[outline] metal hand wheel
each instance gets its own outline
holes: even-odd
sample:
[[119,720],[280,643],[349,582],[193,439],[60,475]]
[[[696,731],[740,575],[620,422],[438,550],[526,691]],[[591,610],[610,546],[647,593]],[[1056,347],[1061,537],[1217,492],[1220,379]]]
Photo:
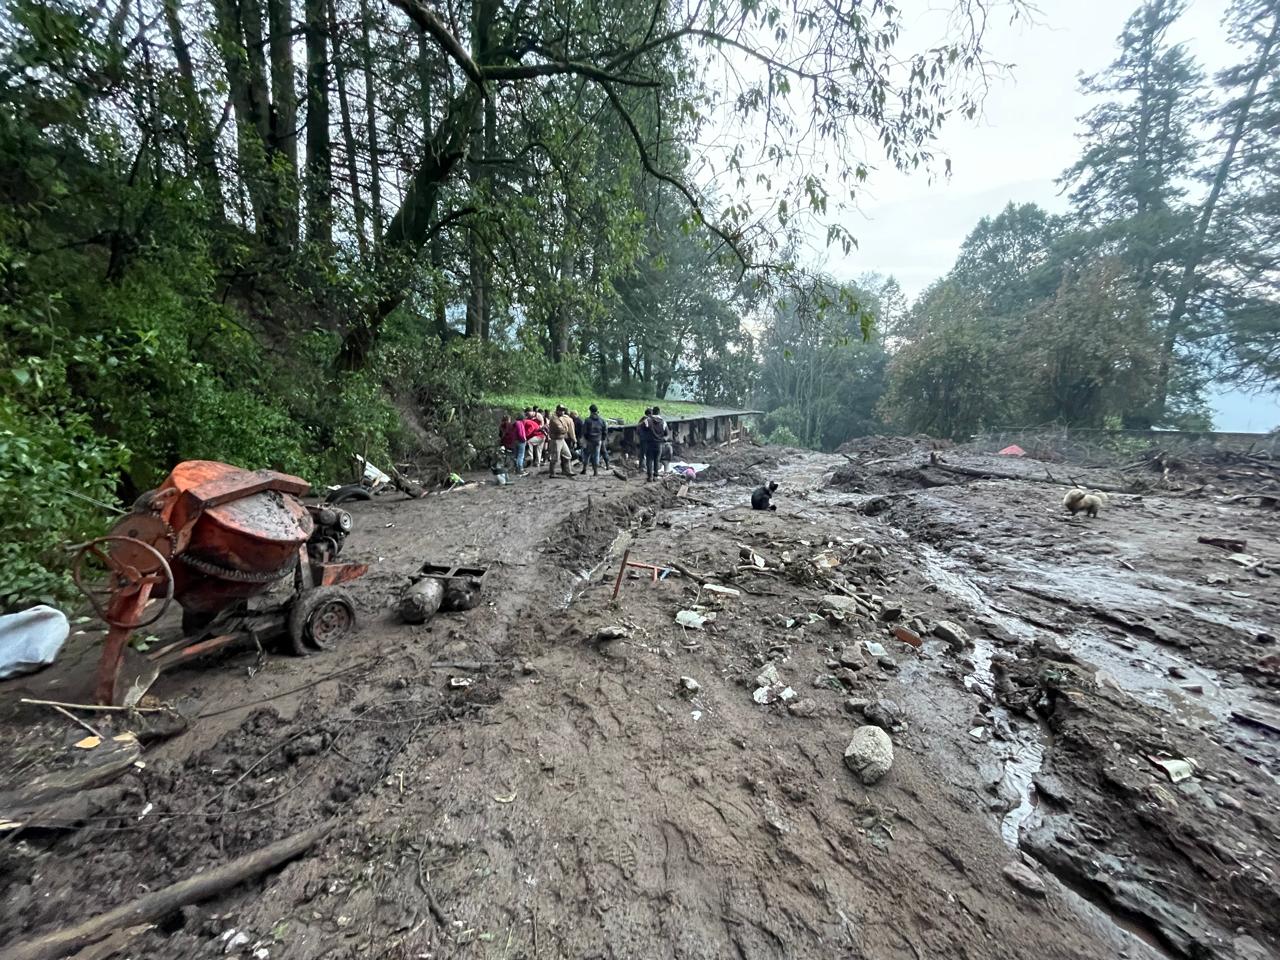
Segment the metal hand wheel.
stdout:
[[[73,580],[101,619],[111,627],[132,630],[155,623],[165,613],[173,599],[174,587],[172,571],[165,557],[154,547],[136,538],[110,534],[78,546],[72,569]],[[125,619],[129,607],[116,603],[120,599],[138,594],[144,586],[151,586],[150,597],[161,601],[157,609],[149,616]],[[108,585],[86,584],[85,558],[92,558],[108,573]],[[158,595],[157,590],[163,584],[163,596]],[[112,544],[105,550],[102,544]]]

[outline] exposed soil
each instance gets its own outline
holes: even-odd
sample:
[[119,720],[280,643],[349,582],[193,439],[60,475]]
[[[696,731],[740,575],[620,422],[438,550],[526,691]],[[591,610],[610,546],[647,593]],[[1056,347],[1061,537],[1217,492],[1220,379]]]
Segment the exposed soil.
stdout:
[[[1069,518],[1044,473],[1102,483],[1102,475],[1020,460],[1028,481],[948,477],[946,485],[923,484],[903,471],[928,461],[929,447],[880,439],[850,457],[741,447],[721,456],[684,497],[678,483],[533,477],[410,501],[393,496],[354,506],[357,526],[343,556],[373,564],[355,587],[364,626],[346,648],[303,660],[241,649],[162,676],[152,691],[191,719],[187,731],[163,740],[128,716],[83,715],[106,735],[128,728],[143,733],[145,765],[0,841],[0,943],[13,943],[89,916],[335,815],[341,824],[325,841],[289,866],[134,933],[121,954],[138,957],[864,957],[868,958],[1271,957],[1280,946],[1278,736],[1256,722],[1280,724],[1275,656],[1280,515],[1218,496],[1112,496],[1099,519]],[[70,755],[85,732],[60,715],[15,704],[19,695],[84,702],[95,651],[84,633],[48,672],[3,684],[6,780],[18,781]],[[483,605],[411,628],[391,611],[407,576],[425,561],[489,564]],[[842,760],[853,730],[870,721],[890,729],[895,759],[886,778],[865,787]],[[750,486],[778,479],[777,513],[748,510]],[[1247,539],[1248,567],[1199,535]],[[612,600],[622,551],[669,572],[633,568]],[[1000,460],[945,450],[947,463],[977,466]],[[715,616],[698,630],[676,624],[680,610]],[[1155,761],[1195,761],[1177,784]]]

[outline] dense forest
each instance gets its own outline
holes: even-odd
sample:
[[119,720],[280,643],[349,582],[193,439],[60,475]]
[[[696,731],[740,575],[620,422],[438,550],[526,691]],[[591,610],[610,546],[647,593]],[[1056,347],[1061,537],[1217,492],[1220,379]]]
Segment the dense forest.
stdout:
[[857,256],[837,214],[881,168],[941,173],[944,124],[974,118],[993,70],[983,39],[988,16],[1024,16],[1023,3],[956,0],[932,36],[885,0],[800,3],[526,0],[8,0],[0,31],[0,486],[0,607],[65,590],[63,545],[101,529],[110,511],[156,482],[177,459],[197,457],[284,469],[321,483],[345,474],[353,451],[380,462],[413,455],[461,468],[493,431],[485,396],[520,390],[762,404],[772,440],[829,448],[856,434],[886,429],[962,436],[986,424],[1051,420],[1090,425],[1203,424],[1203,389],[1212,377],[1272,385],[1280,360],[1276,308],[1280,230],[1280,0],[1234,0],[1228,23],[1240,63],[1211,80],[1167,36],[1184,4],[1150,0],[1128,22],[1114,66],[1084,82],[1098,105],[1083,119],[1082,155],[1062,176],[1072,204],[1066,217],[1016,205],[975,227],[952,271],[911,304],[891,277],[843,285],[805,268],[796,254],[819,237],[836,257]]

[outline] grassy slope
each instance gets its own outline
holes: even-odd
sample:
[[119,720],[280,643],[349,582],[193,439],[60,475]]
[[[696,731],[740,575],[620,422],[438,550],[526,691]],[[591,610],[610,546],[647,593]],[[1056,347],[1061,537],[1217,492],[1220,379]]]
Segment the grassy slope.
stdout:
[[[529,406],[552,409],[558,404],[563,404],[585,416],[591,403],[596,403],[605,418],[616,418],[628,422],[638,421],[643,414],[645,408],[654,402],[645,400],[623,400],[586,396],[546,396],[530,394],[494,395],[485,399],[492,406],[517,411]],[[659,404],[663,413],[669,416],[685,416],[693,414],[702,409],[701,405],[687,402],[667,401]]]

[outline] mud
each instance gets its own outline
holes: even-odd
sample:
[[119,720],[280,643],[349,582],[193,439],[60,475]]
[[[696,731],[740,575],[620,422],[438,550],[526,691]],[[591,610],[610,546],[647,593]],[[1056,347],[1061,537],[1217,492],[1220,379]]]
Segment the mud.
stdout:
[[[336,814],[342,826],[305,858],[216,900],[184,909],[131,941],[126,955],[153,957],[971,957],[1269,957],[1280,942],[1276,887],[1279,739],[1232,716],[1280,714],[1266,639],[1277,619],[1275,514],[1210,498],[1115,497],[1096,522],[1059,513],[1061,489],[1036,481],[902,482],[898,470],[928,456],[918,445],[884,443],[843,457],[742,447],[727,452],[681,497],[680,484],[534,478],[413,501],[383,498],[353,507],[358,525],[343,556],[373,564],[355,589],[364,629],[345,649],[302,661],[245,649],[161,677],[154,692],[192,717],[188,731],[147,745],[144,764],[54,825],[7,832],[0,846],[0,943],[66,925]],[[27,777],[85,734],[63,718],[14,705],[20,695],[76,700],[94,656],[87,632],[50,672],[2,685],[7,774]],[[424,560],[488,564],[485,598],[478,608],[406,627],[391,613],[400,589]],[[849,736],[872,715],[891,717],[895,765],[881,782],[864,788],[842,763]],[[769,666],[805,706],[755,702],[756,678]],[[1197,535],[1242,535],[1260,564],[1246,571]],[[751,512],[748,492],[765,477],[779,480],[778,513]],[[1191,758],[1194,776],[1175,784],[1151,758]],[[665,572],[633,571],[612,600],[622,551]],[[1004,871],[1018,863],[1043,882],[1042,896],[1013,884]],[[951,645],[931,632],[944,619],[958,625],[970,642]],[[680,609],[715,615],[700,631],[676,624]],[[832,474],[850,466],[870,483],[831,486]],[[124,716],[92,719],[108,733],[132,725]],[[923,636],[918,648],[895,637],[895,625]],[[830,614],[832,595],[848,597],[848,615]],[[864,715],[853,700],[896,704]]]

